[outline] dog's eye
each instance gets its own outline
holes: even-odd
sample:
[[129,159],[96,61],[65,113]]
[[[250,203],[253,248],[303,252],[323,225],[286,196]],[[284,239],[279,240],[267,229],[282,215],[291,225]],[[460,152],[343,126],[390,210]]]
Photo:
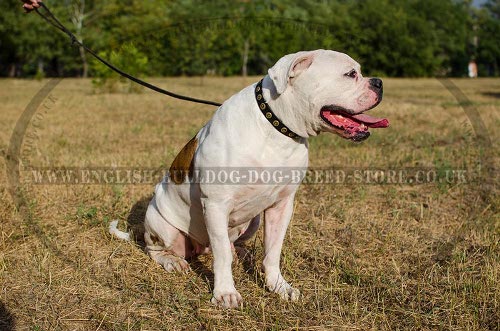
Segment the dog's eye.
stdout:
[[351,78],[355,78],[357,77],[357,73],[354,69],[350,71],[343,76],[346,76]]

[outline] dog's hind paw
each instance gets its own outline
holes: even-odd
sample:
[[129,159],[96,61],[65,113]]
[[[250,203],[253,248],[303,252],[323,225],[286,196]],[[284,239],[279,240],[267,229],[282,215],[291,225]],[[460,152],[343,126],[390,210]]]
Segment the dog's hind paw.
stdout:
[[184,259],[177,257],[173,256],[172,258],[166,259],[165,260],[162,264],[162,265],[167,272],[182,272],[186,273],[190,271],[190,267],[187,261]]
[[167,251],[148,251],[148,253],[152,259],[159,263],[168,272],[182,272],[187,273],[190,269],[188,262],[184,258],[173,255],[170,251],[166,250]]

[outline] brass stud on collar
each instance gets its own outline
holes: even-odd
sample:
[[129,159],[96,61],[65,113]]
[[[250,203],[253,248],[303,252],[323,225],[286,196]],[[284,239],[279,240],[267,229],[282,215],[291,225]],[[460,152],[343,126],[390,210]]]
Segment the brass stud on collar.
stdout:
[[255,95],[258,106],[266,118],[275,128],[278,131],[284,135],[293,139],[301,138],[295,133],[283,124],[279,120],[273,113],[271,107],[268,106],[264,99],[262,92],[262,79],[255,88]]

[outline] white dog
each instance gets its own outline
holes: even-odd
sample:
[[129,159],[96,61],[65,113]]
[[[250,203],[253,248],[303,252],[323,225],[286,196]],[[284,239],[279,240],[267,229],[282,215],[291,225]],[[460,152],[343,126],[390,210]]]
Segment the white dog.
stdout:
[[[267,288],[288,300],[296,300],[300,293],[283,278],[280,269],[280,255],[285,234],[292,215],[294,197],[302,176],[282,176],[280,183],[253,179],[241,174],[242,169],[256,173],[263,169],[305,169],[308,164],[308,138],[323,132],[333,132],[344,138],[360,142],[369,136],[368,127],[388,127],[388,120],[368,116],[362,113],[378,105],[382,98],[382,80],[375,78],[363,78],[359,64],[345,54],[327,50],[300,52],[284,56],[269,71],[262,81],[245,88],[226,101],[216,112],[213,117],[181,151],[172,164],[169,174],[156,187],[154,196],[147,210],[145,221],[145,240],[147,253],[168,271],[184,271],[189,269],[186,258],[212,250],[213,254],[214,286],[212,302],[227,307],[238,307],[242,299],[235,287],[232,275],[233,242],[248,239],[259,228],[260,214],[264,213],[265,254],[263,268]],[[232,184],[222,180],[220,172],[233,173],[238,168],[239,179],[248,179],[245,183]]]

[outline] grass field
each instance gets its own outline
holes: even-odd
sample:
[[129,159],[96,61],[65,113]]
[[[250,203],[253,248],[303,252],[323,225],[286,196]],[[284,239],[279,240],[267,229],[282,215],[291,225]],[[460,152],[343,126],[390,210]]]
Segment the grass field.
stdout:
[[[145,255],[140,245],[113,239],[107,232],[109,220],[120,219],[138,234],[145,207],[153,192],[153,184],[35,185],[26,167],[108,168],[115,167],[166,169],[180,149],[210,117],[215,108],[175,100],[147,91],[140,94],[95,94],[88,80],[65,79],[58,84],[32,121],[25,134],[22,152],[21,184],[12,195],[7,165],[0,161],[0,330],[418,330],[498,330],[500,326],[500,228],[497,170],[486,170],[499,162],[500,79],[453,80],[470,102],[459,102],[435,79],[386,79],[384,101],[372,113],[389,118],[391,125],[387,130],[372,130],[372,137],[359,145],[325,133],[310,140],[310,167],[433,168],[440,179],[447,170],[464,169],[470,174],[482,174],[464,182],[411,184],[303,184],[297,194],[294,216],[286,238],[282,259],[284,276],[304,294],[296,304],[284,302],[264,289],[260,268],[263,251],[262,229],[246,246],[252,257],[239,260],[233,267],[236,285],[245,302],[240,310],[220,310],[209,303],[213,278],[210,255],[191,261],[192,272],[185,275],[169,274]],[[0,80],[0,153],[5,160],[14,126],[32,98],[47,81]],[[152,81],[180,93],[221,101],[258,78],[185,78],[157,79]],[[476,132],[464,109],[478,111],[487,132]]]

